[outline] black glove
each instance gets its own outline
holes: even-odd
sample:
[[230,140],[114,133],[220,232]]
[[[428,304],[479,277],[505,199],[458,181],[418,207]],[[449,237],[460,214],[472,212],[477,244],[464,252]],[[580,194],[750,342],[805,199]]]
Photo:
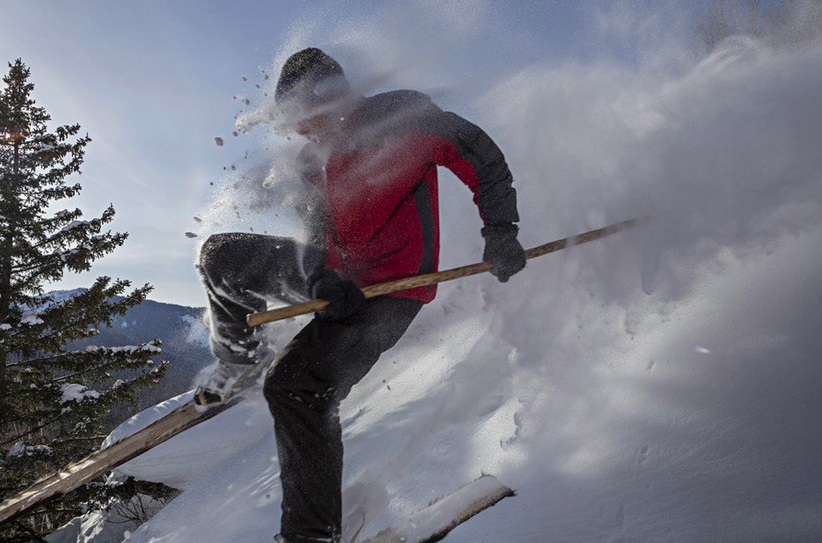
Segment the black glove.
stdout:
[[485,246],[483,260],[494,264],[490,272],[497,277],[500,282],[507,282],[509,278],[524,268],[526,264],[526,255],[524,249],[517,239],[518,227],[511,223],[486,225],[481,231],[482,235],[485,240]]
[[351,280],[344,279],[334,270],[319,267],[308,277],[308,288],[313,298],[319,298],[329,302],[329,306],[322,311],[318,312],[318,317],[336,321],[343,321],[350,317],[360,310],[365,303],[366,299],[360,288]]

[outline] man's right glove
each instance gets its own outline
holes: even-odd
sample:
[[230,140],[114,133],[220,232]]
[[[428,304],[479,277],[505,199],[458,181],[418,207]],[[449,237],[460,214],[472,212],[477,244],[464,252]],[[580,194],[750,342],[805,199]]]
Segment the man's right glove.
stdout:
[[364,306],[366,299],[360,288],[352,280],[344,279],[334,270],[318,267],[309,277],[307,281],[312,298],[319,298],[329,302],[329,306],[317,314],[321,318],[337,321],[343,321],[355,314]]
[[485,242],[483,260],[494,264],[490,272],[497,277],[500,282],[507,282],[509,278],[524,268],[526,264],[526,255],[524,249],[517,239],[518,227],[512,223],[488,225],[482,228],[481,232]]

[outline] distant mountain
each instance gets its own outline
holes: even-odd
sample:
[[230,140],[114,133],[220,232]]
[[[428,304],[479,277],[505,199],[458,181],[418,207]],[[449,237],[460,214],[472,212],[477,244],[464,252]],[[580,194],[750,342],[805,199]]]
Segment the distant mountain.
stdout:
[[[101,329],[97,336],[72,344],[72,348],[81,348],[91,344],[108,347],[139,344],[156,338],[162,341],[162,354],[157,358],[169,361],[169,367],[163,380],[159,385],[144,392],[139,399],[139,408],[154,405],[163,400],[189,390],[196,374],[213,360],[208,344],[208,330],[203,319],[205,308],[184,306],[148,300],[128,310],[125,315],[114,317],[110,327]],[[49,292],[55,301],[65,300],[77,295],[85,289]],[[129,407],[129,411],[133,412],[133,407]]]

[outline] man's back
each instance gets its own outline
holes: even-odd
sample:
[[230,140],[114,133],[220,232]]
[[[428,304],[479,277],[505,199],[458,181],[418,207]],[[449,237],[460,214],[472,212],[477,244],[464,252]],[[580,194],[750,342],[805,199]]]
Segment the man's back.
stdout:
[[[319,148],[310,143],[301,155],[304,177],[316,187],[325,205],[326,242],[328,253],[327,267],[336,269],[362,286],[437,270],[439,250],[438,183],[436,167],[440,165],[450,168],[473,192],[482,214],[487,210],[501,222],[517,221],[515,197],[510,173],[501,152],[479,128],[452,113],[443,112],[423,93],[401,90],[362,99],[345,123],[344,136],[331,145],[324,163]],[[431,302],[436,292],[435,286],[400,293],[395,296]]]

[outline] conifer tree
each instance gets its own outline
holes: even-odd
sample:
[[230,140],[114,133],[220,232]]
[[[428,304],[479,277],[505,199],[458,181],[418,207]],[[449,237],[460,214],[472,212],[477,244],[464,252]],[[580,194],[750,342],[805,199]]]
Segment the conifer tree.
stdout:
[[[105,416],[113,406],[135,398],[139,390],[160,380],[166,364],[151,361],[160,352],[158,340],[137,346],[71,348],[72,343],[94,337],[100,327],[110,325],[113,317],[144,301],[151,288],[147,285],[132,290],[129,281],[100,277],[87,289],[79,289],[71,296],[57,296],[46,291],[50,283],[60,280],[66,272],[88,272],[92,262],[122,245],[128,236],[103,229],[115,216],[111,205],[99,217],[84,220],[81,209],[55,210],[61,201],[79,194],[80,184],[66,182],[69,176],[79,173],[89,136],[79,136],[79,124],[49,128],[50,115],[33,101],[29,68],[19,59],[12,63],[0,89],[0,499],[8,497],[44,475],[49,474],[96,449],[103,437]],[[94,482],[0,528],[0,541],[43,541],[42,536],[88,508],[104,507],[118,491],[115,485]]]

